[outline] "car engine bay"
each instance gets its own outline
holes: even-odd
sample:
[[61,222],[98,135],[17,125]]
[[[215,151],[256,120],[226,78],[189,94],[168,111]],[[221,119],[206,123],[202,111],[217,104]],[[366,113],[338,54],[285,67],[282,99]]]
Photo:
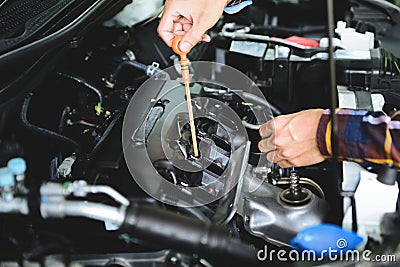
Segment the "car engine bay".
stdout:
[[[258,148],[259,126],[277,116],[312,108],[330,108],[331,101],[327,15],[325,2],[312,0],[259,0],[237,14],[225,14],[209,32],[211,42],[197,44],[190,53],[192,80],[190,85],[200,152],[200,158],[194,157],[178,57],[156,34],[164,2],[160,0],[111,1],[107,0],[79,1],[5,0],[0,6],[0,136],[0,266],[113,266],[125,267],[148,266],[228,266],[249,265],[294,266],[300,262],[259,261],[256,253],[267,244],[269,248],[292,250],[291,240],[305,228],[324,223],[336,225],[355,232],[364,238],[363,250],[398,252],[400,237],[397,183],[382,185],[376,175],[385,171],[385,167],[368,162],[361,163],[343,162],[336,166],[329,160],[311,166],[286,169],[267,161]],[[342,39],[335,49],[336,81],[339,107],[372,110],[392,114],[400,109],[400,8],[386,1],[370,0],[335,1],[334,9],[337,39]],[[335,177],[334,167],[342,178]]]

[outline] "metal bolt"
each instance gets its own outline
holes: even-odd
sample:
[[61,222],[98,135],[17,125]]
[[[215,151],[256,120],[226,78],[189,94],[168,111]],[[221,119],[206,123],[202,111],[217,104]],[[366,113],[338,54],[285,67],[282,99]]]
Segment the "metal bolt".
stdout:
[[301,189],[300,183],[300,179],[299,175],[295,172],[293,170],[290,175],[290,193],[295,196],[296,196],[300,193]]

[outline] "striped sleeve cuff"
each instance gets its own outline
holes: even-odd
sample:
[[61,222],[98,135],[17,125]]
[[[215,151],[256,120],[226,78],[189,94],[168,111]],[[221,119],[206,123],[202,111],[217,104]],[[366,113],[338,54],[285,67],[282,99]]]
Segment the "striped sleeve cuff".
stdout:
[[[330,110],[326,108],[321,116],[317,130],[317,143],[321,154],[325,157],[329,157],[333,154],[332,153],[330,142],[331,123],[330,118]],[[329,139],[328,143],[327,144],[327,140]]]
[[[362,129],[362,121],[365,115],[369,111],[361,110],[341,109],[337,109],[338,137],[338,143],[339,147],[338,154],[339,158],[356,159],[364,158],[363,152],[360,148],[360,144],[364,136]],[[325,109],[320,119],[317,131],[317,142],[319,150],[324,157],[332,157],[331,134],[331,126],[330,109]]]

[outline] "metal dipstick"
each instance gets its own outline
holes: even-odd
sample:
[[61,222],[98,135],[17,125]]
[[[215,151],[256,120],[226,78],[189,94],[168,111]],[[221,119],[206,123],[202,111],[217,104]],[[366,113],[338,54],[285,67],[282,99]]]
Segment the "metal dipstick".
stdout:
[[181,68],[182,76],[182,80],[184,84],[185,88],[187,105],[188,109],[189,121],[191,132],[193,147],[194,155],[195,157],[199,157],[198,145],[197,144],[196,130],[195,126],[191,99],[190,86],[189,87],[190,82],[189,63],[189,61],[187,57],[187,53],[182,52],[179,47],[180,42],[182,38],[182,36],[176,36],[173,41],[172,46],[173,51],[180,56],[180,61],[179,61]]

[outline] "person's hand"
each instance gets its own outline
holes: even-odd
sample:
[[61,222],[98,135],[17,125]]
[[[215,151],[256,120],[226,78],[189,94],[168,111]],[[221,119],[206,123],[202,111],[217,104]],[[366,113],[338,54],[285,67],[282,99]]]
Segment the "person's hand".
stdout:
[[200,41],[210,42],[210,36],[204,33],[216,24],[229,0],[166,0],[164,8],[164,12],[158,27],[158,33],[159,35],[167,45],[171,47],[172,41],[176,35],[184,35],[180,45],[180,49],[184,52],[187,52]]
[[321,118],[323,111],[322,109],[311,109],[288,115],[279,116],[261,126],[259,132],[262,138],[258,145],[261,152],[267,153],[267,161],[278,163],[280,167],[285,168],[293,166],[305,166],[315,164],[323,161],[324,159],[319,150],[317,142],[317,130],[320,118]]

